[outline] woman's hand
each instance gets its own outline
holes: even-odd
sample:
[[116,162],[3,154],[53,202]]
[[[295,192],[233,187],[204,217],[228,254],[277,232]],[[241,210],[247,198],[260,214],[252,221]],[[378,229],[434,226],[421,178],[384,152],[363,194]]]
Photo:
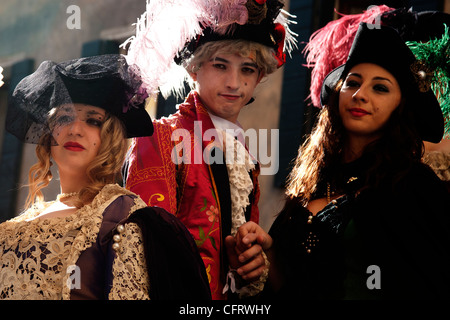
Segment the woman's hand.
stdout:
[[225,240],[225,244],[228,256],[230,267],[237,270],[237,272],[242,278],[244,280],[251,282],[258,280],[263,273],[266,267],[265,260],[262,254],[263,250],[268,250],[272,245],[272,239],[269,234],[264,231],[259,225],[253,222],[247,222],[239,228],[235,236],[236,237],[228,236]]

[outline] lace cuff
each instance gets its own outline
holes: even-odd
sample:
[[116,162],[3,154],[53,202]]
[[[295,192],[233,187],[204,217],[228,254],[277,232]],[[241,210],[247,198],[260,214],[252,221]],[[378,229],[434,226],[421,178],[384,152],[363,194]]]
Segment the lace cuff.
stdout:
[[228,273],[225,285],[223,289],[223,295],[229,290],[234,293],[238,293],[240,299],[252,297],[260,293],[263,289],[268,277],[268,273],[270,265],[270,263],[265,253],[262,252],[265,262],[266,267],[263,273],[259,279],[247,285],[237,289],[237,279],[234,277],[238,276],[235,269],[230,269]]
[[149,281],[144,252],[144,247],[142,235],[140,228],[134,223],[129,223],[124,226],[120,224],[117,228],[118,233],[114,235],[113,240],[114,240],[113,247],[116,253],[116,256],[113,263],[113,281],[111,290],[109,296],[109,300],[149,300]]

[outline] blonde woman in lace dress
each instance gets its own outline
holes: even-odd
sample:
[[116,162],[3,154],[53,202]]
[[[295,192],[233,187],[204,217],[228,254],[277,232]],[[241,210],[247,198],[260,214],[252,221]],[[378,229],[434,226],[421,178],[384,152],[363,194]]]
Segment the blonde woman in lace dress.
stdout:
[[[151,135],[153,131],[151,120],[145,110],[145,97],[138,94],[139,80],[120,55],[107,55],[70,61],[59,64],[47,61],[42,63],[36,72],[26,78],[16,87],[8,113],[8,130],[25,142],[37,143],[36,151],[38,162],[29,170],[29,193],[25,211],[17,217],[0,225],[0,299],[147,299],[151,298],[149,276],[144,247],[145,240],[142,229],[138,223],[130,220],[138,211],[146,209],[146,203],[138,196],[115,183],[120,176],[120,171],[127,147],[125,138],[139,136]],[[61,192],[54,201],[44,201],[42,191],[52,179],[53,162],[58,166]]]

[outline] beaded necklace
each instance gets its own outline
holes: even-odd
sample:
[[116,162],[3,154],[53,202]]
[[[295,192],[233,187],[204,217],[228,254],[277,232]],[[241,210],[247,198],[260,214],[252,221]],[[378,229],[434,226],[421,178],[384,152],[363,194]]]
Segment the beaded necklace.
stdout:
[[[313,248],[318,244],[319,240],[317,236],[313,231],[309,231],[307,239],[303,242],[302,241],[302,246],[305,248],[307,253],[309,254],[311,253]],[[331,203],[336,206],[337,201],[334,199],[330,199],[338,192],[331,192],[331,183],[327,182],[326,194],[327,204]],[[314,215],[310,212],[308,217],[307,219],[307,223],[308,225],[312,225]],[[358,177],[351,177],[346,183],[348,184],[358,179]]]

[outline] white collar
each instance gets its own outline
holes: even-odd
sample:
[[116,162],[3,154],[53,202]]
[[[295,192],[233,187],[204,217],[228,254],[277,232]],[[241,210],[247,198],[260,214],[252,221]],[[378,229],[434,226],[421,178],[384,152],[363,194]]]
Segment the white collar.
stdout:
[[234,123],[225,119],[212,114],[208,112],[209,115],[216,129],[223,130],[223,131],[232,130],[239,132],[239,131],[243,131],[243,129],[239,122]]
[[[244,130],[243,129],[239,122],[234,123],[230,121],[212,114],[208,112],[209,115],[213,123],[216,130],[222,131],[232,135],[234,137],[245,146]],[[222,136],[220,134],[218,139],[222,140]],[[223,143],[223,141],[220,142]]]

